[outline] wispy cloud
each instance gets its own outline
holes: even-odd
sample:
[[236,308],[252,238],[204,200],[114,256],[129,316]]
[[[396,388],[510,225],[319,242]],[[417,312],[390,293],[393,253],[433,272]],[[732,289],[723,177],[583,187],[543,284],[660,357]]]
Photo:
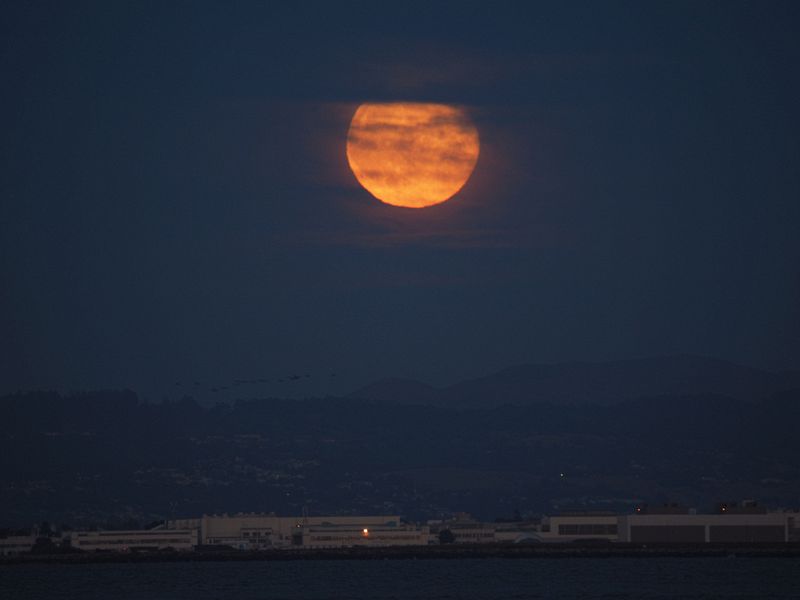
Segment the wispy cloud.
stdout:
[[471,228],[429,227],[416,228],[398,227],[371,227],[329,230],[324,228],[295,232],[290,236],[282,236],[276,241],[290,245],[308,245],[374,248],[397,248],[402,247],[435,248],[454,250],[478,248],[501,249],[548,247],[564,243],[565,239],[563,232],[554,227],[545,225],[536,227],[516,228]]

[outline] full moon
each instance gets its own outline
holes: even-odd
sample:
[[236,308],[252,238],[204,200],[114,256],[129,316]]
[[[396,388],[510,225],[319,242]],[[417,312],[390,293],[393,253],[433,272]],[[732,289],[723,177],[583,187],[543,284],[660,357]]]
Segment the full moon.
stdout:
[[477,162],[480,147],[478,132],[464,110],[450,105],[427,103],[368,103],[360,105],[352,119],[347,138],[347,157],[350,167],[360,184],[380,201],[395,206],[414,208],[423,208],[444,202],[454,196],[467,182]]

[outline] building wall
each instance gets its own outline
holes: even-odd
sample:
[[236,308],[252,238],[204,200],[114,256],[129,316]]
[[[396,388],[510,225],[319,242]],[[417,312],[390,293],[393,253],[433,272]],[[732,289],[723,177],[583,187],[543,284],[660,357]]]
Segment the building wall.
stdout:
[[193,532],[194,545],[197,546],[202,544],[201,533],[201,526],[202,518],[184,518],[182,519],[175,519],[166,521],[164,529],[171,530],[189,530]]
[[796,542],[800,542],[800,513],[796,512],[787,513],[788,529],[788,535],[789,541]]
[[786,527],[781,525],[747,525],[741,526],[719,525],[713,525],[709,527],[709,541],[712,543],[779,543],[788,541]]
[[474,523],[456,523],[446,524],[445,529],[449,529],[455,538],[455,543],[468,544],[493,543],[496,541],[496,529],[493,524],[476,522]]
[[684,543],[707,542],[725,543],[780,542],[788,541],[787,513],[769,513],[767,514],[657,515],[645,514],[623,515],[619,517],[619,540],[623,542],[642,543]]
[[203,516],[201,523],[201,539],[203,544],[226,544],[238,548],[261,549],[291,546],[295,535],[302,534],[303,527],[320,526],[351,526],[359,530],[392,524],[400,525],[400,517],[396,515],[378,516],[332,516],[310,517],[279,517],[272,515],[248,514],[250,515],[216,516]]
[[428,544],[430,535],[429,528],[425,526],[400,525],[395,527],[380,526],[376,527],[330,526],[304,527],[296,537],[303,547],[314,548],[327,548],[360,546],[375,547],[398,546],[419,546]]
[[706,527],[703,525],[632,525],[630,529],[630,542],[635,543],[704,543],[706,540]]
[[550,517],[546,522],[545,526],[540,534],[542,541],[553,542],[567,542],[591,539],[600,539],[614,541],[618,540],[618,519],[617,515],[601,514],[587,514],[583,515],[562,515]]
[[173,530],[160,529],[156,530],[102,531],[93,531],[73,532],[70,537],[71,546],[84,551],[111,551],[120,552],[142,550],[154,550],[170,548],[177,550],[192,550],[196,544],[196,532],[189,530]]
[[36,540],[36,536],[8,536],[10,537],[0,538],[0,555],[12,555],[29,552],[32,550]]

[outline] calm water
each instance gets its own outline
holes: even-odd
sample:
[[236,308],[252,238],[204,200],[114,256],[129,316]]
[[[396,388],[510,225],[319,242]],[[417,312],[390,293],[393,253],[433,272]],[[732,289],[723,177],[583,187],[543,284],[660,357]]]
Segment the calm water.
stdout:
[[0,598],[22,600],[31,598],[173,599],[351,599],[384,598],[407,599],[440,599],[605,598],[800,598],[800,560],[784,558],[616,558],[612,559],[572,558],[511,560],[493,559],[352,561],[178,563],[105,565],[29,565],[0,568]]

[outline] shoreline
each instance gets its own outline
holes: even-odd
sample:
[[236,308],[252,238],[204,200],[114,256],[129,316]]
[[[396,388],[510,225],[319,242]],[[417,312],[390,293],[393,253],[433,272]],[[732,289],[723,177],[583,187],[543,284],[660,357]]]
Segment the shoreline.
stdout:
[[0,557],[0,567],[29,564],[69,564],[73,565],[133,563],[279,561],[354,560],[407,560],[500,559],[609,558],[656,558],[669,557],[682,558],[727,557],[800,558],[800,543],[754,544],[695,545],[673,544],[548,545],[422,546],[365,548],[361,547],[322,549],[291,549],[248,551],[166,551],[114,553],[106,552],[47,554],[32,554]]

